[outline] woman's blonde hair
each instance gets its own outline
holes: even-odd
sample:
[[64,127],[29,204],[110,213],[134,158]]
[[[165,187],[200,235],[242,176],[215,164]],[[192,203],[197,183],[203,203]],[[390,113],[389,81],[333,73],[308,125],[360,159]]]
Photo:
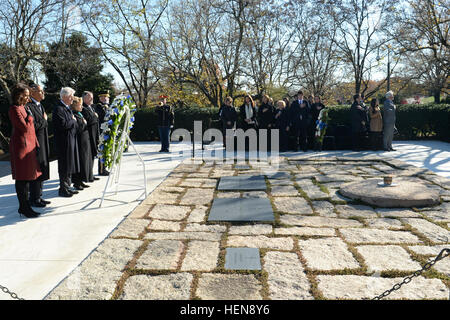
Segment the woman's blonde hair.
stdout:
[[74,98],[71,105],[72,109],[74,107],[82,104],[82,98],[80,97],[74,96]]
[[279,107],[281,106],[286,107],[286,105],[285,101],[281,100],[278,100],[276,104],[278,108]]

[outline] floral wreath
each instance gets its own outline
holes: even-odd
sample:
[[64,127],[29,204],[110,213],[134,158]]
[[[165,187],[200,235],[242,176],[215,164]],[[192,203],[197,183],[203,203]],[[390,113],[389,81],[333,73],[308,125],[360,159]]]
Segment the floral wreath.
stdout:
[[[112,168],[113,164],[114,153],[119,147],[120,137],[124,129],[126,117],[126,108],[130,109],[130,121],[127,130],[128,136],[135,120],[134,114],[136,111],[136,107],[131,96],[119,95],[121,96],[116,97],[111,105],[107,110],[105,116],[104,121],[101,125],[101,129],[102,131],[99,138],[98,157],[99,160],[108,170]],[[116,160],[117,164],[120,160],[121,154],[119,154]]]
[[316,122],[316,130],[315,135],[318,141],[322,144],[326,131],[328,124],[327,124],[330,119],[328,115],[328,110],[327,108],[323,108],[320,112],[318,118]]

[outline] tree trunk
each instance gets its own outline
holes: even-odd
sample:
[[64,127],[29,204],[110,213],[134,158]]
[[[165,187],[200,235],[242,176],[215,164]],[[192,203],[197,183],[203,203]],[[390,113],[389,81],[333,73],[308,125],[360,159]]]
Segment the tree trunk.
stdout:
[[441,90],[439,89],[434,89],[433,92],[434,99],[434,103],[438,104],[439,102],[440,104],[440,96]]

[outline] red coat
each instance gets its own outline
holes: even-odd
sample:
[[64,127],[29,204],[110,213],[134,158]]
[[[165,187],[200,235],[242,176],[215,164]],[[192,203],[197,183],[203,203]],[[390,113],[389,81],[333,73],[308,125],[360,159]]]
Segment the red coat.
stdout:
[[11,166],[13,179],[18,180],[34,180],[40,176],[41,172],[37,157],[37,148],[39,145],[36,137],[33,117],[27,114],[24,106],[11,106],[9,109],[9,115],[13,128],[10,142]]

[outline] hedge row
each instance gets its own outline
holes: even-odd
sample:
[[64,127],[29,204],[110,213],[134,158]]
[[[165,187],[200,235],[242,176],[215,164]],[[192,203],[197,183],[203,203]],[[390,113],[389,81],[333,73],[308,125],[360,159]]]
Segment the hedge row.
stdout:
[[[400,134],[394,138],[398,140],[435,139],[450,142],[450,131],[449,127],[450,109],[450,104],[430,104],[426,105],[398,105],[396,113],[397,120],[396,126]],[[217,108],[187,107],[175,109],[175,123],[174,128],[184,128],[192,132],[195,120],[202,120],[203,130],[210,128],[220,128]],[[159,140],[159,136],[157,128],[157,117],[155,112],[155,108],[147,108],[136,111],[135,118],[135,125],[131,133],[131,138],[135,141],[152,141]],[[341,125],[350,126],[350,106],[330,106],[329,113],[331,119],[330,124],[332,126]]]

